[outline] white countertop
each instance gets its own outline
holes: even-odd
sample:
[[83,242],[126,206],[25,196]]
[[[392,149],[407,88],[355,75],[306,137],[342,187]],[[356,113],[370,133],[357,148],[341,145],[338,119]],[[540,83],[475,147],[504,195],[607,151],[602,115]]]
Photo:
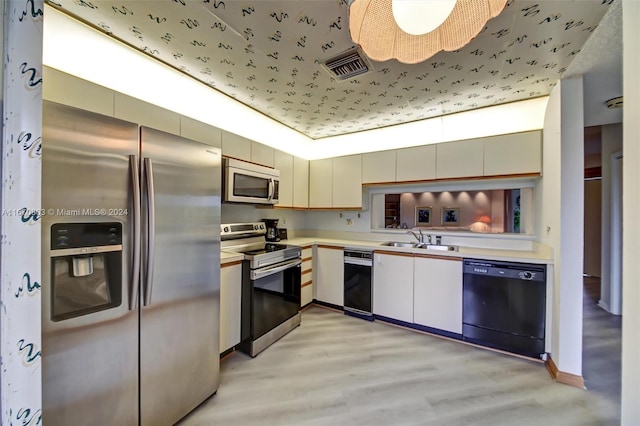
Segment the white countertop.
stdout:
[[446,251],[411,248],[381,246],[382,242],[355,240],[348,240],[317,238],[316,237],[310,238],[294,238],[281,241],[283,243],[300,246],[319,244],[340,247],[345,247],[377,250],[391,252],[422,254],[438,256],[456,257],[482,259],[500,261],[523,262],[543,264],[553,264],[553,259],[546,253],[533,251],[519,250],[508,250],[467,247],[459,247],[459,251]]
[[221,265],[223,265],[229,263],[240,261],[244,259],[244,255],[243,254],[235,253],[231,252],[221,251],[220,256],[221,260],[220,261]]
[[[340,247],[345,247],[384,251],[389,252],[408,253],[428,255],[464,258],[483,259],[498,261],[523,262],[542,264],[553,264],[553,260],[548,253],[534,251],[520,250],[509,250],[467,247],[461,246],[458,251],[447,251],[433,250],[405,247],[396,247],[382,246],[380,242],[375,241],[355,240],[336,239],[313,237],[304,237],[283,240],[282,243],[304,247],[317,244]],[[221,265],[240,261],[245,257],[241,254],[231,252],[221,251]]]

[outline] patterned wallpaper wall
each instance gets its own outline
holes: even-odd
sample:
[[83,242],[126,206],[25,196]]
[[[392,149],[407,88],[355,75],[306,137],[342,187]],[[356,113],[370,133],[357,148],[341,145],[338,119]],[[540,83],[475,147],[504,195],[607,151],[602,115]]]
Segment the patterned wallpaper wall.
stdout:
[[40,235],[41,170],[42,100],[42,37],[43,2],[36,0],[15,0],[5,2],[4,52],[2,172],[1,263],[1,317],[2,425],[41,425],[41,352]]
[[597,25],[614,0],[533,0],[510,0],[503,13],[488,23],[474,41],[458,51],[440,53],[420,64],[409,65],[393,60],[373,64],[374,71],[343,82],[335,81],[320,63],[354,46],[348,32],[348,0],[315,0],[311,1],[167,0],[151,1],[47,0],[53,5],[83,20],[245,104],[314,139],[376,128],[545,95],[551,90]]

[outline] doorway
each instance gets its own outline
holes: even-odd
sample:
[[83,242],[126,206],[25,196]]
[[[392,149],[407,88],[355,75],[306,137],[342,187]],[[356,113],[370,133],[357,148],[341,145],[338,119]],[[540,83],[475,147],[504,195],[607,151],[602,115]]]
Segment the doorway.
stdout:
[[621,246],[617,241],[621,236],[621,163],[616,163],[616,155],[621,158],[620,152],[611,153],[618,150],[617,144],[611,141],[617,137],[611,126],[597,126],[585,129],[584,223],[583,309],[583,376],[588,390],[613,401],[620,401],[621,367],[621,317],[611,313],[609,303],[611,293],[609,283],[613,286],[616,281],[620,285],[620,277],[616,280],[613,275],[615,256],[613,246],[620,246],[617,257],[621,259]]

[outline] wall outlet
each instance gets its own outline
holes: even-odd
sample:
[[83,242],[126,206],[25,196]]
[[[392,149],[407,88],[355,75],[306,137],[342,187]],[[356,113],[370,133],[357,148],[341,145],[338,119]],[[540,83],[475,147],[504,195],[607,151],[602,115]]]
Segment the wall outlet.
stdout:
[[546,235],[549,236],[551,231],[551,227],[549,226],[547,226],[546,229]]
[[352,226],[353,224],[353,223],[352,219],[348,218],[347,220],[346,218],[347,226]]

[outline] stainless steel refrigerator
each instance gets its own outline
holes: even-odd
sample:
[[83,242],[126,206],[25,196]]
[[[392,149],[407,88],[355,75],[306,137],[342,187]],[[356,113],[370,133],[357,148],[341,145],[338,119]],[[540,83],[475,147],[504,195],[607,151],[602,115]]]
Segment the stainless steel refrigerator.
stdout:
[[43,109],[42,198],[42,328],[43,422],[47,425],[91,424],[96,425],[172,425],[215,392],[219,384],[219,246],[221,154],[219,149],[132,123],[45,101]]

